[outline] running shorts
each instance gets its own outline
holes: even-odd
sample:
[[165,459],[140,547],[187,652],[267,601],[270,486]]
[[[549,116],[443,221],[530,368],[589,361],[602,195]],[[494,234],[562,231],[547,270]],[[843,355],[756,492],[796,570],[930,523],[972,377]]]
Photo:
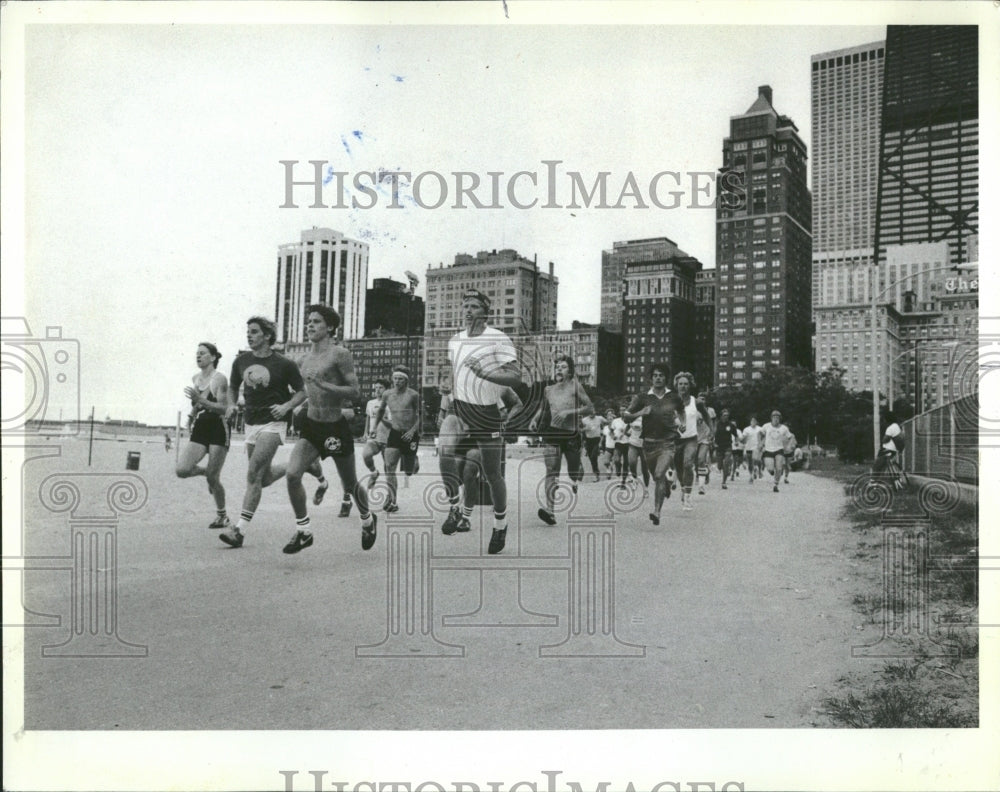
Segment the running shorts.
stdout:
[[190,442],[208,447],[213,445],[220,446],[228,449],[230,444],[230,433],[228,427],[219,415],[202,412],[195,421],[190,434]]
[[401,451],[401,466],[404,473],[408,475],[412,475],[415,469],[415,465],[419,443],[419,436],[415,436],[413,439],[408,441],[403,438],[403,433],[395,429],[390,429],[386,445],[386,447],[396,449]]
[[494,438],[499,439],[501,435],[501,417],[497,404],[478,405],[458,400],[453,400],[454,413],[459,420],[463,432],[481,440]]
[[651,470],[656,470],[660,460],[665,455],[668,462],[668,467],[672,467],[674,463],[675,446],[673,440],[669,440],[645,439],[643,445],[643,453],[646,459],[647,468]]
[[308,441],[317,451],[321,457],[347,458],[353,456],[353,436],[348,421],[344,418],[331,422],[316,421],[305,415],[301,419],[299,431],[302,438]]

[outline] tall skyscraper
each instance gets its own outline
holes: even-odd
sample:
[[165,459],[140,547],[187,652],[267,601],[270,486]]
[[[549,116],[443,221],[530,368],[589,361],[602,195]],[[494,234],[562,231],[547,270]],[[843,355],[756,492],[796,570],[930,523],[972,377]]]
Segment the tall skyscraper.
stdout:
[[334,308],[340,314],[343,339],[361,338],[364,334],[365,308],[369,250],[367,244],[345,237],[342,233],[326,228],[314,228],[302,231],[299,242],[279,245],[277,262],[275,315],[279,339],[288,342],[300,342],[305,340],[306,307],[313,303],[322,303]]
[[812,297],[816,370],[828,369],[835,362],[843,370],[842,381],[846,387],[860,389],[870,386],[871,372],[870,334],[864,322],[871,299],[871,268],[875,261],[874,246],[885,42],[877,42],[811,56],[813,247]]
[[[959,314],[978,311],[978,296],[972,289],[959,298],[948,284],[957,274],[950,268],[978,263],[978,29],[974,26],[891,26],[887,28],[881,128],[881,152],[875,234],[878,301],[901,312],[900,339],[905,353],[913,352],[913,407],[929,409],[937,397],[955,396],[930,384],[946,380],[949,372],[921,364],[948,358],[957,346],[975,344],[975,331],[958,333]],[[884,388],[885,377],[894,375],[893,361],[899,354],[887,333],[878,333],[880,388]],[[906,377],[904,393],[910,389],[910,377]]]
[[643,391],[648,385],[647,374],[650,363],[667,362],[673,371],[692,370],[695,363],[695,277],[701,266],[700,262],[679,249],[673,241],[664,237],[613,243],[613,256],[623,267],[624,290],[622,295],[621,324],[624,348],[625,390],[630,393]]
[[[968,315],[978,307],[975,289],[964,289],[955,294],[953,265],[977,262],[978,196],[978,52],[975,26],[889,26],[885,41],[812,57],[814,160],[814,228],[816,369],[824,369],[836,362],[844,371],[842,380],[849,389],[876,389],[891,400],[902,397],[913,407],[927,408],[951,395],[943,362],[954,360],[959,347],[975,342]],[[876,347],[872,348],[872,298],[876,298]],[[871,163],[874,150],[881,151],[877,162]],[[877,129],[877,143],[871,142],[872,129]]]
[[811,366],[811,203],[806,178],[806,148],[792,120],[774,110],[770,86],[760,86],[757,99],[744,114],[730,118],[730,135],[723,140],[723,165],[720,169],[717,211],[717,239],[716,384],[735,385],[759,377],[766,367],[774,365]]
[[[889,26],[887,30],[882,119],[882,139],[876,232],[879,262],[885,262],[887,246],[947,241],[952,265],[969,261],[968,236],[978,235],[978,29],[974,26]],[[895,280],[897,274],[882,266],[880,272],[882,287]]]

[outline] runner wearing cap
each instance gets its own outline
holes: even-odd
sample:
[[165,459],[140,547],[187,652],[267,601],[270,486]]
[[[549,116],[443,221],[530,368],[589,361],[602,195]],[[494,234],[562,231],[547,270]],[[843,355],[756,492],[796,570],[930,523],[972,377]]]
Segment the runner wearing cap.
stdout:
[[443,534],[454,534],[462,517],[459,492],[460,480],[455,449],[465,439],[474,440],[480,453],[484,476],[490,489],[494,513],[493,530],[488,550],[491,555],[503,551],[506,538],[507,491],[501,468],[502,445],[501,418],[497,404],[504,387],[516,388],[522,385],[515,348],[509,338],[501,331],[486,324],[491,301],[477,289],[464,292],[462,305],[466,329],[454,335],[449,341],[448,354],[454,378],[452,412],[443,420],[440,430],[440,469],[451,506],[449,514],[442,527]]

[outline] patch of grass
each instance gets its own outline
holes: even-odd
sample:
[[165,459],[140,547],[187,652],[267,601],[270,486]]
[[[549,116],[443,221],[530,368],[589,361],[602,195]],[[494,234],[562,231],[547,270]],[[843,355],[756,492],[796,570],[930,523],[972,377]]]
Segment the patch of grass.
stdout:
[[956,660],[978,658],[979,642],[978,629],[974,626],[950,625],[947,630],[944,643],[957,651]]
[[[838,694],[823,700],[825,714],[834,725],[858,728],[975,728],[978,724],[978,511],[975,505],[928,500],[926,490],[921,504],[920,487],[914,484],[906,491],[892,493],[890,523],[882,523],[886,514],[866,510],[881,503],[874,493],[861,491],[867,467],[827,459],[814,473],[844,483],[843,523],[854,529],[857,543],[853,556],[876,577],[887,547],[895,548],[888,570],[892,578],[876,589],[853,595],[852,606],[873,625],[888,619],[895,660],[887,662],[875,676],[840,680]],[[887,545],[883,525],[895,531],[926,531],[926,542],[914,535]],[[908,608],[926,609],[933,617],[929,635],[923,631],[928,619]],[[922,625],[912,637],[895,627]]]
[[882,672],[884,676],[891,679],[903,681],[915,681],[919,667],[917,664],[904,662],[900,663],[887,662],[883,667]]
[[891,684],[886,686],[867,689],[860,698],[849,692],[845,697],[832,697],[824,700],[825,713],[838,725],[856,728],[975,728],[978,724],[976,718],[960,711],[948,703],[938,703],[930,699],[922,689],[910,684]]

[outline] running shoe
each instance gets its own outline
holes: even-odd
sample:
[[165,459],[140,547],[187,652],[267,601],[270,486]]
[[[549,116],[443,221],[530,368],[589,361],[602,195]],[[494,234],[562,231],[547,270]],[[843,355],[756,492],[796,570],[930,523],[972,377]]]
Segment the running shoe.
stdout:
[[322,502],[329,486],[329,481],[325,479],[318,486],[313,499],[313,504],[319,506]]
[[375,543],[377,535],[377,515],[374,513],[371,514],[372,521],[369,526],[362,525],[362,550],[369,550]]
[[342,518],[348,517],[350,514],[352,505],[352,501],[348,499],[342,501],[340,510],[338,516]]
[[726,489],[728,489],[727,485],[725,483],[721,485],[721,488],[725,490]]
[[470,520],[466,516],[462,516],[459,520],[456,526],[456,532],[469,532],[471,529],[471,524]]
[[778,491],[779,493],[779,488],[777,484],[776,483],[773,487],[773,492],[777,493]]
[[699,495],[705,495],[706,493],[705,487],[704,485],[700,485],[698,491]]
[[231,528],[232,526],[231,522],[227,515],[222,517],[218,517],[213,522],[209,524],[208,528],[214,530]]
[[297,553],[313,544],[313,533],[298,530],[283,548],[283,553],[288,554],[292,554]]
[[660,521],[659,520],[659,516],[655,513],[650,513],[649,518],[651,522],[654,526],[658,526]]
[[462,516],[461,508],[457,505],[455,505],[450,508],[448,516],[442,525],[442,534],[450,535],[456,532],[460,520]]
[[235,526],[230,529],[219,534],[219,539],[234,549],[242,546],[244,542],[244,535]]
[[398,504],[394,503],[388,503],[384,508],[385,513],[394,513],[399,511]]
[[572,491],[575,495],[578,491],[578,487],[577,483],[573,482],[571,486]]
[[689,496],[682,500],[682,510],[689,511],[693,510],[693,505]]
[[549,526],[555,525],[557,521],[553,512],[540,508],[537,513],[538,517]]
[[497,554],[504,550],[507,530],[506,526],[502,529],[498,529],[494,528],[488,548],[488,554]]

